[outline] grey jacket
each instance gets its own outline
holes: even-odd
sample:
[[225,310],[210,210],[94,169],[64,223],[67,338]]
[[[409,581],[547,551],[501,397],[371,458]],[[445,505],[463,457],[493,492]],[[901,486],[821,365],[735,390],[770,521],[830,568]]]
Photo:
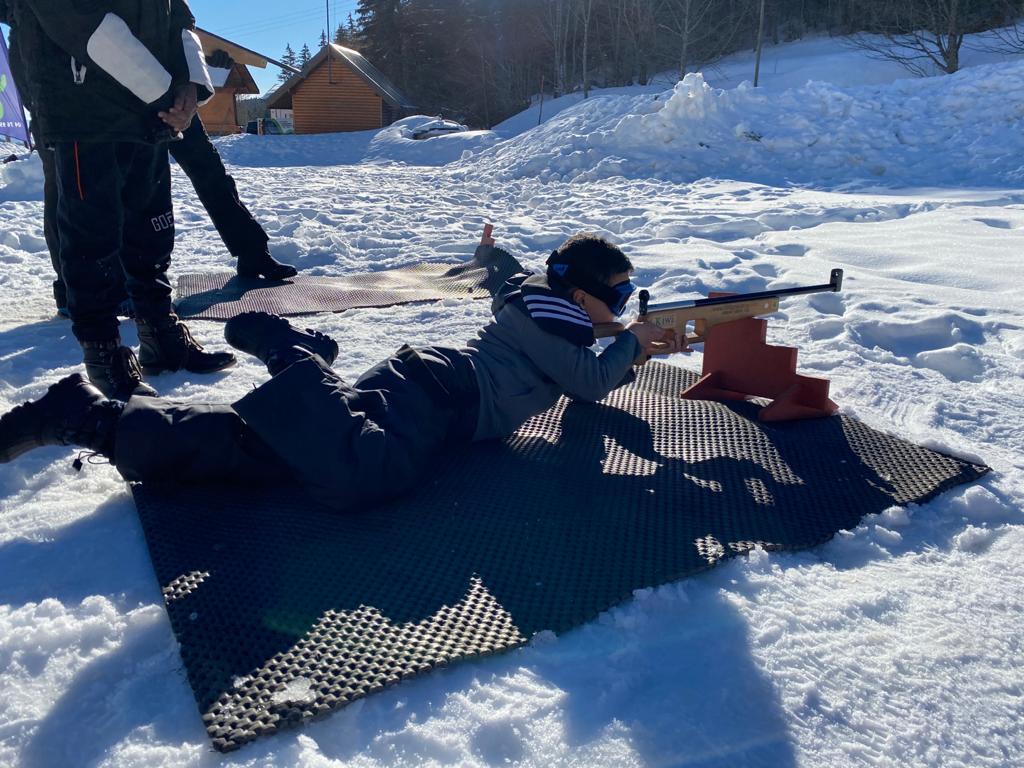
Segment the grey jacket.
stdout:
[[508,436],[529,418],[548,409],[564,394],[587,401],[599,401],[618,386],[632,379],[632,364],[642,351],[638,339],[630,332],[623,333],[600,353],[541,328],[521,303],[508,303],[508,294],[504,292],[496,297],[493,304],[494,320],[480,330],[465,352],[472,358],[480,394],[478,423],[473,439],[482,440]]

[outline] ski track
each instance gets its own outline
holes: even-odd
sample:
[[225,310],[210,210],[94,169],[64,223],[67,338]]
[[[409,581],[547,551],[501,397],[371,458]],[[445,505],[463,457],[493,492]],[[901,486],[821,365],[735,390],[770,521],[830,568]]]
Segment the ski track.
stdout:
[[[682,182],[614,177],[549,183],[528,176],[493,179],[470,159],[442,168],[364,160],[367,137],[267,145],[275,137],[234,137],[219,142],[254,214],[267,227],[275,255],[311,274],[342,274],[469,257],[485,222],[494,222],[497,240],[533,269],[567,236],[582,229],[606,235],[626,249],[657,302],[716,290],[748,291],[826,281],[831,267],[847,270],[843,292],[787,300],[769,326],[769,341],[800,347],[800,370],[832,379],[832,396],[846,412],[881,430],[993,466],[993,474],[919,507],[893,508],[811,551],[783,554],[757,551],[692,579],[636,592],[634,599],[557,639],[545,632],[521,650],[436,671],[361,701],[307,727],[265,738],[228,757],[211,753],[181,663],[130,496],[112,468],[92,465],[75,474],[69,449],[41,449],[0,470],[0,766],[531,766],[1011,766],[1024,764],[1024,596],[1018,557],[1024,542],[1024,321],[1019,256],[1024,249],[1024,191],[1018,188],[883,188],[855,182],[818,190],[716,178]],[[80,368],[80,354],[66,322],[52,316],[41,201],[17,190],[0,205],[0,411],[42,394],[50,383]],[[488,318],[489,302],[445,302],[307,316],[302,324],[332,334],[342,347],[335,369],[350,378],[404,344],[462,344]],[[234,267],[184,176],[174,168],[174,193],[178,232],[172,274]],[[243,356],[238,366],[212,378],[170,373],[152,380],[162,394],[186,400],[235,400],[267,376],[259,363]],[[198,341],[223,348],[221,323],[190,321]],[[322,166],[297,163],[302,145],[326,159]],[[700,353],[670,361],[699,369]],[[123,338],[136,345],[135,327],[127,321]]]

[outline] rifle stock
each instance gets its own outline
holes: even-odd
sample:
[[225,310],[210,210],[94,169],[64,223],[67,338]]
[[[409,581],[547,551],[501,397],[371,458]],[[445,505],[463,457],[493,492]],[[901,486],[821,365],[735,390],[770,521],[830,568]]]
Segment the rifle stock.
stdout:
[[[700,343],[706,341],[709,330],[716,325],[740,319],[756,317],[778,311],[780,299],[787,296],[821,292],[838,292],[842,287],[843,269],[832,269],[830,276],[830,282],[826,284],[752,293],[719,295],[706,299],[657,304],[649,304],[649,293],[645,290],[640,292],[640,313],[637,319],[675,332],[677,338],[683,338],[687,344]],[[625,326],[619,323],[606,323],[594,325],[595,338],[617,335],[625,331]]]

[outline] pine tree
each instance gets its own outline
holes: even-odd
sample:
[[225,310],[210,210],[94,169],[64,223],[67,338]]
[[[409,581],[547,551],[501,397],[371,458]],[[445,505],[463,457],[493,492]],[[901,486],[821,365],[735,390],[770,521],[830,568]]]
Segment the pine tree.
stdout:
[[357,9],[358,23],[362,45],[360,52],[404,89],[407,85],[406,72],[414,62],[410,62],[406,54],[399,16],[402,11],[402,3],[398,0],[359,0]]
[[[285,52],[282,56],[282,63],[286,64],[293,67],[297,66],[297,58],[290,44],[286,44]],[[280,82],[285,82],[291,77],[293,73],[283,69],[278,76]]]
[[312,57],[311,52],[307,44],[304,44],[300,52],[298,62],[298,66],[303,69],[308,63]]
[[319,48],[322,49],[327,46],[328,42],[326,32],[322,30],[319,42]]

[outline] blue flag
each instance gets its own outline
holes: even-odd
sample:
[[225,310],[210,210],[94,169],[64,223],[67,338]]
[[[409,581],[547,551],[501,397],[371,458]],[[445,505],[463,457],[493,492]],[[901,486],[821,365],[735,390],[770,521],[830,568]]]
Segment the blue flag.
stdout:
[[0,34],[0,135],[6,136],[30,144],[29,132],[22,103],[11,75],[8,58],[8,50],[2,34]]

